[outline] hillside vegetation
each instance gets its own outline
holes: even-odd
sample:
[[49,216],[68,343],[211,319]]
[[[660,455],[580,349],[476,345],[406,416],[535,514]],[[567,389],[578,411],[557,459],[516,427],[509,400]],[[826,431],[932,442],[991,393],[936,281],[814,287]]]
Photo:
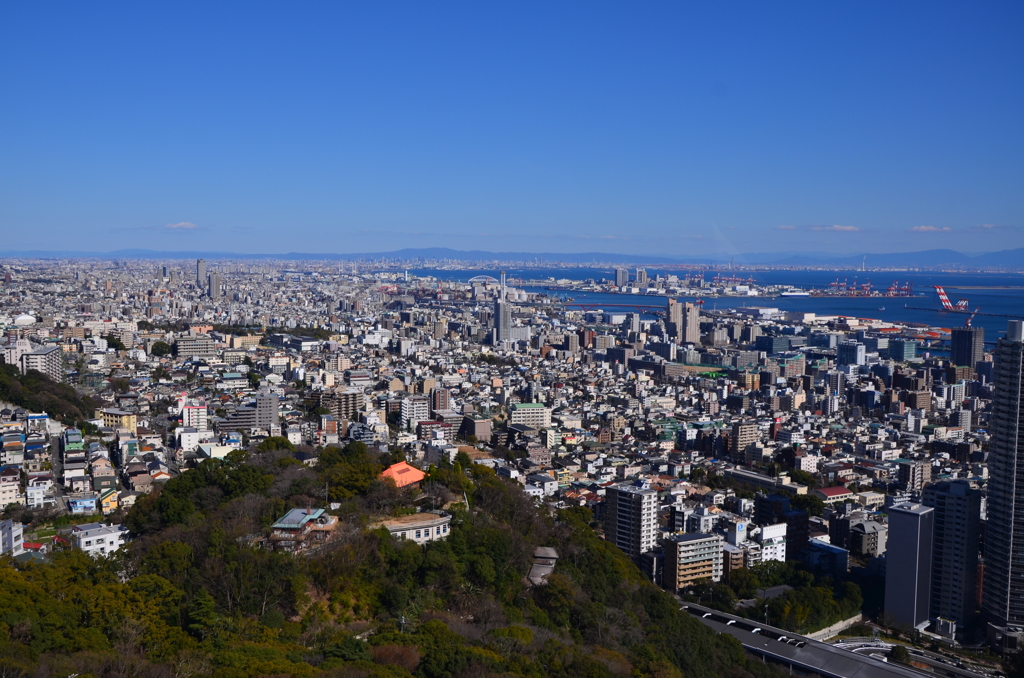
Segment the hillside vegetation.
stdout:
[[73,387],[55,382],[45,375],[35,370],[30,370],[23,376],[15,365],[0,364],[0,402],[7,402],[35,413],[46,412],[55,418],[71,423],[91,418],[94,413],[92,407],[79,396]]
[[[355,677],[563,676],[596,678],[640,675],[699,678],[777,675],[772,668],[749,660],[733,638],[718,636],[682,611],[673,598],[645,580],[628,559],[592,531],[589,511],[577,507],[550,515],[513,484],[478,465],[431,470],[419,501],[441,502],[465,496],[470,502],[452,505],[453,530],[447,540],[423,546],[393,539],[384,529],[366,529],[374,515],[408,513],[416,496],[379,481],[376,474],[397,457],[373,454],[360,444],[326,450],[314,471],[279,450],[203,463],[137,503],[125,520],[139,537],[113,559],[97,562],[76,551],[57,551],[49,564],[0,567],[0,676],[143,676],[239,678],[244,676]],[[324,486],[341,505],[339,537],[312,557],[295,557],[257,547],[266,527],[290,507],[322,501]],[[547,585],[531,588],[525,579],[535,546],[555,546],[561,558]]]

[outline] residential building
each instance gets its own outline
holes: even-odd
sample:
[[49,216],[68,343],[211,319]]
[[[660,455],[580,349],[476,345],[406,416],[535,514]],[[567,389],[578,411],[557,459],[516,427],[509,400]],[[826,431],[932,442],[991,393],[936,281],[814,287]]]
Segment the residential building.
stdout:
[[761,561],[780,561],[784,562],[786,559],[786,543],[787,525],[784,523],[761,526],[760,533],[754,538],[761,547]]
[[658,533],[657,516],[657,492],[649,487],[646,482],[640,481],[632,484],[622,484],[610,486],[606,489],[605,502],[605,538],[620,548],[633,559],[639,559],[640,555],[654,549]]
[[137,429],[137,418],[135,413],[113,408],[96,410],[95,417],[102,420],[104,426],[116,429],[127,429],[133,432]]
[[334,535],[334,531],[338,522],[337,517],[328,514],[325,509],[293,508],[284,516],[272,525],[269,537],[270,542],[274,549],[294,553],[301,552],[330,540]]
[[324,390],[320,396],[320,405],[331,410],[331,414],[339,420],[352,421],[358,420],[359,414],[364,409],[366,397],[363,389],[351,387],[339,388]]
[[726,541],[719,534],[689,533],[669,535],[662,543],[665,555],[664,559],[662,583],[665,588],[671,591],[678,591],[698,582],[705,581],[719,582],[723,573],[723,548]]
[[747,448],[758,442],[758,427],[756,422],[748,421],[738,421],[733,424],[732,433],[730,440],[730,449],[732,460],[736,463],[744,463]]
[[21,473],[18,467],[9,465],[0,467],[0,508],[4,508],[12,504],[16,504],[21,505],[25,503],[25,498],[21,491]]
[[44,374],[54,381],[61,383],[64,379],[63,351],[60,346],[53,345],[39,348],[27,353],[23,353],[20,357],[20,372],[26,373],[30,370],[34,370]]
[[511,340],[511,335],[512,320],[511,311],[511,305],[503,296],[495,301],[494,306],[494,340],[496,344]]
[[955,621],[962,628],[973,619],[977,598],[979,543],[981,504],[981,492],[964,479],[929,484],[923,491],[922,503],[934,509],[933,559],[931,600],[931,616]]
[[403,461],[392,465],[383,471],[379,476],[383,479],[391,479],[398,488],[402,488],[411,486],[416,487],[425,477],[424,472],[419,469],[414,467]]
[[451,516],[443,511],[427,511],[388,519],[380,522],[374,527],[384,527],[396,538],[412,540],[420,544],[446,539],[450,532]]
[[551,426],[551,410],[541,403],[518,403],[511,406],[509,417],[509,423],[529,426],[536,429],[547,428]]
[[931,465],[930,461],[924,460],[900,460],[897,465],[898,473],[898,480],[900,488],[907,491],[920,492],[925,486],[931,482]]
[[87,523],[74,526],[70,536],[72,545],[94,557],[107,556],[121,548],[127,542],[128,528],[122,525],[104,525],[100,523]]
[[0,521],[0,555],[17,556],[23,552],[23,526],[20,522],[9,519]]
[[428,397],[424,396],[411,396],[402,399],[401,404],[400,417],[401,429],[404,431],[415,430],[418,424],[422,421],[430,421],[430,402]]
[[888,527],[874,520],[860,520],[851,525],[848,546],[848,550],[856,555],[871,557],[877,557],[885,554],[887,546]]

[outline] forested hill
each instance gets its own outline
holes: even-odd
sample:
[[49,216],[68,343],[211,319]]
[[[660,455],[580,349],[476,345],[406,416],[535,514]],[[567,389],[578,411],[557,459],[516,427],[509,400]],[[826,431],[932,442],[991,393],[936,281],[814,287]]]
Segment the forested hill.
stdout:
[[[418,497],[377,480],[378,472],[396,459],[355,445],[325,450],[315,470],[300,464],[286,451],[268,450],[225,461],[208,461],[168,483],[163,491],[139,501],[125,520],[138,538],[113,559],[97,562],[77,551],[57,551],[49,564],[0,567],[0,673],[5,676],[135,676],[240,678],[244,676],[354,677],[585,676],[589,678],[641,675],[698,678],[777,675],[772,668],[747,659],[739,645],[727,636],[718,636],[680,610],[676,600],[646,581],[624,555],[594,534],[589,511],[575,507],[549,516],[515,484],[499,479],[490,469],[467,463],[431,471],[418,500],[442,504],[466,494],[470,502],[452,505],[453,529],[448,539],[421,546],[366,527],[373,517],[410,511]],[[324,486],[341,506],[341,535],[314,556],[298,557],[258,548],[257,540],[286,509],[323,502]],[[547,585],[530,588],[525,578],[536,546],[555,546],[560,557]]]
[[47,412],[51,416],[69,423],[78,422],[93,417],[93,408],[79,396],[73,387],[55,382],[45,375],[35,370],[29,370],[27,374],[22,374],[16,366],[0,363],[0,400],[36,413]]

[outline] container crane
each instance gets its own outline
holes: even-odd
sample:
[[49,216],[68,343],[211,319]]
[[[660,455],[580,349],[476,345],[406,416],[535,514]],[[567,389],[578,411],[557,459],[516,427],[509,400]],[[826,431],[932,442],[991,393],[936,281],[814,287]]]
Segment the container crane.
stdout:
[[976,307],[969,317],[965,320],[964,327],[970,328],[972,326],[972,322],[974,318],[978,313],[981,307]]

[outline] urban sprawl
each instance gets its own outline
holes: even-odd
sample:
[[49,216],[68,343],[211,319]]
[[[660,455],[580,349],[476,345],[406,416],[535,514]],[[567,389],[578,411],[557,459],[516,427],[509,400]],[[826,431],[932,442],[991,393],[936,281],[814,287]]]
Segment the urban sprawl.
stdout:
[[[608,291],[651,285],[670,293],[641,307],[574,309],[562,299],[485,275],[454,283],[356,263],[302,262],[9,260],[0,264],[3,369],[71,385],[90,407],[82,419],[0,403],[0,504],[75,518],[49,538],[26,539],[21,517],[0,522],[3,552],[23,561],[42,559],[57,546],[108,556],[133,538],[122,517],[135,501],[206,461],[285,440],[297,462],[314,467],[322,450],[357,442],[385,454],[404,454],[382,473],[399,488],[416,487],[433,468],[484,464],[548,508],[587,507],[606,540],[626,553],[657,584],[698,604],[710,584],[735,581],[736,573],[770,561],[797,562],[819,576],[874,578],[886,584],[878,622],[889,628],[915,630],[943,644],[984,642],[1013,650],[1024,636],[1024,546],[1012,537],[1024,526],[1024,504],[1014,504],[1024,465],[1017,464],[1024,340],[1020,321],[1010,320],[1006,336],[990,336],[960,316],[950,330],[828,314],[827,298],[819,312],[785,312],[764,304],[717,312],[681,299],[689,281],[622,271],[592,288]],[[262,547],[300,554],[331,543],[339,503],[325,490],[311,507],[289,509],[258,540]],[[447,507],[465,498],[442,495],[436,505],[408,515],[379,517],[395,537],[425,542],[447,538],[452,527]],[[554,548],[538,554],[530,579],[541,585],[559,556]],[[758,592],[757,601],[784,594],[783,588]]]

